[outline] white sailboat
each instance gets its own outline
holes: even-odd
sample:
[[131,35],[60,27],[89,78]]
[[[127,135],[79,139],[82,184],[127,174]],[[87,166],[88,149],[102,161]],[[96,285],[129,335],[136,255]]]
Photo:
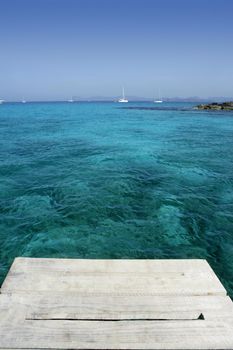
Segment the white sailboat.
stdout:
[[1,104],[5,101],[3,99],[0,99],[0,104]]
[[68,100],[68,102],[73,103],[74,101],[72,96],[71,99]]
[[128,101],[125,97],[124,86],[122,89],[122,98],[121,98],[117,101],[120,103],[127,103]]
[[24,103],[26,103],[26,100],[23,98],[21,102]]
[[163,103],[163,101],[161,97],[160,91],[159,89],[158,99],[153,102],[156,103]]

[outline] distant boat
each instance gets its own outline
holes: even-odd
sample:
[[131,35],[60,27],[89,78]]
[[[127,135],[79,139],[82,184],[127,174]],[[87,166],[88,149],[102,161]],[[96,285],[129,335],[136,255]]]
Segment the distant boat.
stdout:
[[121,98],[117,101],[120,103],[126,103],[129,101],[126,99],[125,98],[124,86],[122,89],[122,98]]
[[68,100],[68,102],[73,103],[74,101],[72,96],[71,99]]
[[163,103],[163,99],[162,101],[160,91],[159,89],[158,99],[153,102],[156,103]]
[[24,99],[20,102],[25,103],[28,102],[23,98]]
[[1,104],[5,101],[3,99],[0,99],[0,104]]

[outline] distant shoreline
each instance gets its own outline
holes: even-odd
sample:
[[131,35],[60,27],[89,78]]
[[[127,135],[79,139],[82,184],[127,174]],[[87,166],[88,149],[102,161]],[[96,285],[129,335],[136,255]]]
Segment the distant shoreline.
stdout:
[[[117,103],[117,99],[111,100],[93,100],[81,99],[79,100],[74,100],[71,104],[69,101],[65,100],[40,100],[36,101],[32,100],[33,101],[27,101],[24,103],[25,105],[31,103],[66,103],[72,105],[72,104],[83,103]],[[167,103],[192,103],[196,104],[199,103],[203,104],[202,103],[207,105],[210,101],[208,100],[183,100],[179,99],[175,100],[166,100],[166,99],[162,102]],[[142,100],[130,99],[129,97],[129,103],[154,103],[153,99],[149,100]],[[5,100],[2,104],[2,105],[11,103],[14,104],[22,104],[22,101],[7,101]]]

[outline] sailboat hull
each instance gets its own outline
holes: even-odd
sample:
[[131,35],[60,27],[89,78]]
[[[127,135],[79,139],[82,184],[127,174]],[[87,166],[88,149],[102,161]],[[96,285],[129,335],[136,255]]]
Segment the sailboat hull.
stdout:
[[126,99],[119,99],[118,102],[121,103],[127,103],[129,101]]

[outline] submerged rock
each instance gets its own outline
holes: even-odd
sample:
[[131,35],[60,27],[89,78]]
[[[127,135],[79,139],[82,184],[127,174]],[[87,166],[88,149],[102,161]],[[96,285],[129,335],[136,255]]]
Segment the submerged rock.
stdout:
[[170,205],[162,205],[159,209],[158,211],[157,218],[159,225],[160,231],[162,232],[163,236],[163,241],[170,244],[174,246],[181,245],[185,245],[190,244],[189,239],[188,233],[182,225],[181,218],[182,220],[182,214],[178,207],[177,207]]
[[201,104],[195,107],[198,109],[201,110],[233,110],[233,101],[229,101],[231,102],[215,103],[205,104]]

